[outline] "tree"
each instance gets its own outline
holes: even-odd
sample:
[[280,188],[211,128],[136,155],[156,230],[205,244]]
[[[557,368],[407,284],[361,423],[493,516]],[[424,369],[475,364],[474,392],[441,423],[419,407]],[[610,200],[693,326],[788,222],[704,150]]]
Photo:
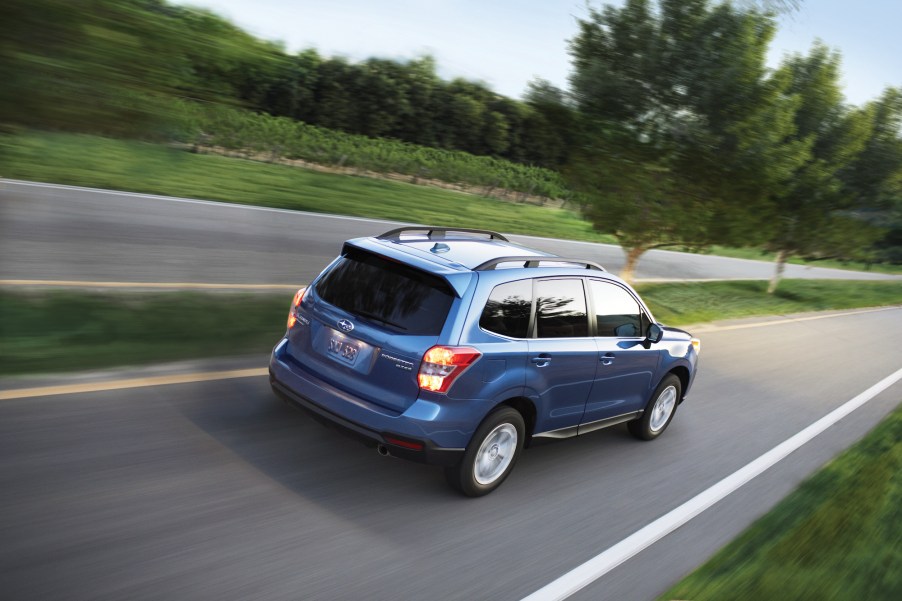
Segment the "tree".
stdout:
[[576,134],[576,113],[573,107],[568,104],[568,98],[564,91],[541,79],[537,79],[529,83],[524,98],[525,103],[531,110],[527,113],[522,136],[523,156],[526,160],[550,168],[559,168],[568,162],[570,148],[575,144]]
[[311,121],[313,112],[314,101],[318,77],[318,69],[323,59],[319,55],[314,49],[307,49],[282,62],[280,71],[274,83],[268,88],[264,102],[260,108],[273,115],[289,117],[293,119],[304,121]]
[[782,187],[771,196],[771,217],[767,248],[777,254],[775,272],[768,289],[768,294],[775,291],[782,276],[787,259],[795,255],[818,256],[845,256],[857,248],[871,245],[878,234],[856,212],[855,195],[840,177],[843,170],[851,168],[865,146],[873,130],[873,106],[855,110],[844,105],[839,82],[840,55],[817,42],[808,56],[793,55],[787,59],[781,69],[790,79],[789,92],[801,101],[794,117],[795,131],[787,141],[807,144],[810,149],[807,159],[795,169]]
[[806,150],[799,144],[787,144],[795,101],[784,94],[785,78],[766,78],[765,54],[775,26],[771,18],[755,11],[741,11],[729,5],[712,6],[705,0],[662,0],[654,11],[647,0],[628,0],[622,8],[592,9],[571,44],[572,65],[571,85],[583,135],[565,172],[581,196],[586,214],[598,230],[614,234],[627,253],[622,277],[630,279],[640,256],[655,247],[678,245],[698,248],[720,241],[754,240],[760,230],[755,224],[769,183],[783,178]]
[[441,146],[479,154],[484,144],[482,144],[486,110],[485,95],[488,91],[476,84],[460,79],[456,79],[445,86],[439,100],[440,111],[439,142]]
[[411,109],[407,97],[407,92],[403,73],[406,67],[393,61],[372,58],[359,65],[359,72],[355,87],[357,91],[355,100],[358,118],[354,131],[371,137],[387,136],[398,124],[409,116]]
[[342,58],[332,58],[323,61],[318,65],[312,117],[312,123],[324,127],[354,133],[360,133],[355,130],[358,113],[355,95],[355,84],[358,78],[358,74],[355,67]]
[[853,197],[853,203],[872,224],[885,226],[886,234],[877,244],[875,249],[878,260],[902,263],[902,90],[888,87],[881,96],[870,104],[873,114],[873,130],[863,149],[856,159],[839,174],[845,187]]
[[431,146],[437,145],[436,129],[437,131],[436,115],[438,108],[438,96],[442,82],[436,74],[436,64],[433,57],[426,55],[408,62],[404,67],[402,75],[407,104],[410,112],[405,118],[398,121],[390,135],[396,138],[417,144]]

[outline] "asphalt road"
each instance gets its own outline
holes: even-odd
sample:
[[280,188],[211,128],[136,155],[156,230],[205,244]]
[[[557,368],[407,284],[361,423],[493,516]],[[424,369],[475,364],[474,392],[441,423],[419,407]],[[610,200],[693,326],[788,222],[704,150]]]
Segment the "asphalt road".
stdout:
[[[811,320],[704,331],[699,379],[664,437],[648,444],[634,440],[620,427],[528,449],[505,485],[484,499],[466,499],[448,490],[438,469],[381,457],[276,400],[262,377],[0,401],[0,592],[8,600],[207,599],[223,600],[478,599],[517,601],[676,507],[902,367],[902,308]],[[574,599],[647,600],[661,593],[796,486],[800,480],[868,430],[902,400],[902,383],[897,383],[795,453],[706,512],[577,594]]]
[[[141,282],[170,282],[295,285],[308,282],[339,253],[343,241],[352,237],[377,235],[400,224],[392,222],[174,199],[162,197],[0,180],[0,279]],[[768,279],[775,269],[772,263],[666,251],[649,251],[640,261],[637,270],[638,279]],[[618,246],[519,236],[511,236],[514,241],[562,255],[596,260],[615,273],[623,267],[624,255]],[[787,265],[786,278],[902,279],[898,276]]]
[[[489,497],[469,501],[449,492],[438,469],[387,459],[323,427],[273,398],[264,376],[0,401],[0,590],[4,599],[521,599],[686,501],[902,366],[902,308],[816,320],[704,332],[701,371],[691,396],[664,437],[652,443],[636,442],[620,427],[577,439],[540,445],[528,451],[504,486]],[[342,240],[389,230],[395,223],[22,183],[0,180],[0,279],[260,284],[295,284],[307,281],[338,253]],[[575,595],[577,599],[652,599],[778,501],[812,471],[863,434],[902,399],[902,387],[898,384],[708,511]],[[640,279],[768,278],[773,268],[769,263],[652,250],[639,264]],[[515,240],[554,252],[597,260],[616,272],[624,259],[619,247],[514,236]],[[787,277],[886,278],[882,275],[788,266]],[[247,363],[230,361],[197,369],[265,366],[263,357]],[[29,384],[6,380],[0,389]]]

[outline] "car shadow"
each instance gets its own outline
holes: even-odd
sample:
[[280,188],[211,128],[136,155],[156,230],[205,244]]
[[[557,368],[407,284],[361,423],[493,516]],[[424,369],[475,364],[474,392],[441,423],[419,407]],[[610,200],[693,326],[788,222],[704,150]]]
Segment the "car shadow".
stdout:
[[624,471],[624,458],[644,446],[629,435],[623,426],[564,441],[543,441],[524,452],[510,478],[496,492],[478,499],[467,499],[447,486],[441,468],[383,456],[374,450],[314,420],[307,413],[275,397],[265,378],[249,378],[223,383],[204,383],[192,397],[171,401],[176,411],[238,459],[300,498],[374,533],[401,542],[422,534],[423,525],[439,519],[445,526],[458,520],[491,519],[500,512],[509,512],[529,497],[552,497],[585,487],[586,477],[595,481],[611,479],[612,487]]

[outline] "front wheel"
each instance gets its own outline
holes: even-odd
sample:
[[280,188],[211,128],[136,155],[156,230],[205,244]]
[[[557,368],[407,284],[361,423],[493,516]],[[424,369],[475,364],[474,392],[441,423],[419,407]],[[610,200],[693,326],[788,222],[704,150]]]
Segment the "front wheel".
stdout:
[[501,407],[490,414],[477,429],[467,448],[459,465],[446,469],[446,477],[450,485],[469,497],[478,497],[489,493],[499,486],[511,472],[522,449],[525,436],[525,424],[523,418],[519,412],[509,407]]
[[649,400],[642,417],[627,424],[630,432],[636,437],[642,440],[652,440],[662,434],[672,420],[681,396],[681,382],[678,377],[673,374],[668,374],[661,382]]

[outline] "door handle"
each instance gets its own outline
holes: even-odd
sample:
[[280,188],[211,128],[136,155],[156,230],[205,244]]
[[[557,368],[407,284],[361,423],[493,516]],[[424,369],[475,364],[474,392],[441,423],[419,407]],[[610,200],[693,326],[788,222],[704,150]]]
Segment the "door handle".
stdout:
[[539,354],[541,355],[531,358],[532,363],[533,363],[538,367],[545,367],[549,365],[551,361],[551,356],[547,354]]
[[601,356],[600,355],[600,360],[603,365],[607,366],[612,364],[616,357],[612,353],[607,353]]

